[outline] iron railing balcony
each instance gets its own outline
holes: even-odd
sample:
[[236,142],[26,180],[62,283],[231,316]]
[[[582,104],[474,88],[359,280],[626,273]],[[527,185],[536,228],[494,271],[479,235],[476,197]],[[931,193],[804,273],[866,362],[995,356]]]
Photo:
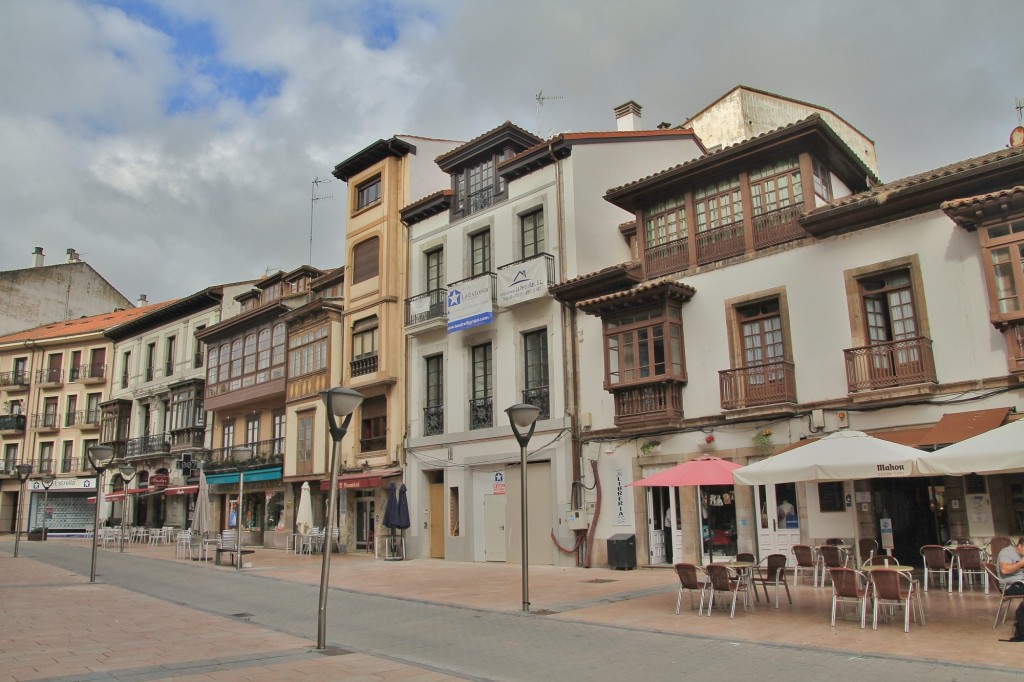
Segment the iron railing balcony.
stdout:
[[29,372],[23,370],[17,371],[0,372],[0,388],[4,388],[9,391],[22,389],[26,389],[30,386]]
[[63,372],[61,368],[53,368],[49,369],[40,369],[36,371],[36,376],[35,380],[37,384],[59,385],[63,383]]
[[66,413],[65,418],[65,427],[91,428],[99,428],[101,421],[101,410],[97,409],[93,410],[81,410]]
[[65,457],[61,459],[61,468],[60,473],[72,473],[84,471],[83,460],[82,458],[74,457]]
[[439,435],[444,433],[444,409],[443,405],[436,405],[423,408],[424,414],[423,436]]
[[155,370],[153,366],[149,366],[145,368],[145,382],[150,382],[154,380]]
[[782,403],[796,403],[794,364],[789,362],[774,362],[719,371],[720,382],[721,404],[722,408],[728,410]]
[[36,462],[36,466],[33,471],[33,475],[38,474],[55,473],[54,468],[55,463],[53,458],[41,458]]
[[802,211],[802,205],[793,205],[758,215],[753,216],[754,247],[759,249],[809,236],[805,230],[799,225],[798,219]]
[[170,439],[168,434],[151,434],[126,440],[125,443],[125,458],[138,457],[155,454],[165,454],[170,452]]
[[490,397],[484,397],[469,400],[469,427],[471,430],[476,429],[488,428],[493,426],[493,399]]
[[205,468],[210,471],[217,470],[230,470],[238,468],[238,464],[234,460],[230,451],[237,447],[247,447],[253,449],[253,457],[242,465],[248,469],[254,466],[278,464],[283,463],[285,442],[285,438],[278,438],[253,443],[217,448],[212,450],[201,459],[206,462]]
[[511,306],[537,298],[535,280],[526,277],[526,265],[536,261],[542,261],[544,276],[542,295],[548,295],[547,287],[555,281],[555,264],[553,255],[546,253],[540,253],[535,255],[502,265],[497,268],[497,272],[514,271],[511,286],[503,286],[497,297],[500,304],[506,306]]
[[204,364],[204,353],[201,351],[199,351],[194,354],[193,363],[193,368],[202,368]]
[[69,368],[69,382],[73,382],[78,381],[84,383],[94,383],[104,381],[106,374],[106,364],[83,364]]
[[523,399],[523,403],[535,406],[541,410],[538,415],[537,419],[546,419],[550,418],[550,394],[548,386],[523,389],[522,395]]
[[621,388],[613,389],[615,408],[615,424],[620,425],[664,422],[681,419],[683,415],[682,405],[681,382],[675,381],[661,381]]
[[12,414],[8,415],[0,415],[0,432],[12,431],[13,432],[21,432],[25,431],[26,425],[26,415],[22,414]]
[[376,372],[378,368],[379,357],[376,353],[372,355],[360,358],[351,361],[351,376],[359,376]]
[[698,232],[696,236],[697,244],[697,258],[698,264],[706,264],[742,254],[745,250],[744,237],[744,225],[742,220],[707,230],[703,232]]
[[647,278],[659,276],[673,272],[685,270],[689,267],[688,238],[681,238],[657,245],[646,247],[644,253],[644,271]]
[[42,413],[37,413],[33,415],[32,424],[32,428],[38,430],[55,430],[60,428],[59,418],[57,412],[46,412]]
[[406,325],[409,326],[433,320],[444,320],[447,316],[447,288],[437,288],[406,299]]
[[925,383],[937,383],[931,338],[915,337],[844,350],[848,382],[849,393]]

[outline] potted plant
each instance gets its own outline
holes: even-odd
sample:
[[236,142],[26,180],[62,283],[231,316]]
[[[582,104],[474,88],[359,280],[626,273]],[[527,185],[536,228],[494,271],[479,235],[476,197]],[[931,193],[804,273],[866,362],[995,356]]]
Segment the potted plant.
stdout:
[[752,442],[755,448],[765,455],[770,454],[773,448],[771,437],[773,432],[768,428],[757,431],[752,438]]
[[656,452],[660,450],[660,441],[654,440],[648,440],[643,443],[640,447],[641,452],[643,456],[647,456],[653,452]]

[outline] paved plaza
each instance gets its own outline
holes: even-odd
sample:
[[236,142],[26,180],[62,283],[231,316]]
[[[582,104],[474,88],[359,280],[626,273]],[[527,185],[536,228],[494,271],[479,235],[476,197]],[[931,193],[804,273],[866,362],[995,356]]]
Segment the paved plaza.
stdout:
[[321,558],[258,549],[245,570],[176,558],[174,546],[100,548],[96,584],[88,583],[90,546],[87,540],[53,539],[45,543],[22,541],[19,559],[12,558],[13,539],[0,537],[0,680],[287,680],[291,679],[402,680],[486,679],[529,680],[711,679],[814,680],[840,676],[853,679],[1020,680],[1021,645],[998,641],[1008,636],[1010,624],[991,629],[998,596],[976,588],[960,593],[933,588],[924,599],[928,623],[904,633],[899,619],[861,630],[853,615],[829,627],[830,590],[803,585],[793,588],[793,605],[783,600],[778,611],[760,600],[754,612],[699,617],[684,594],[682,613],[675,615],[675,574],[665,569],[620,570],[530,567],[531,615],[521,612],[521,571],[518,565],[444,562],[433,560],[385,561],[361,554],[336,555],[332,562],[326,653],[315,651],[317,603]]

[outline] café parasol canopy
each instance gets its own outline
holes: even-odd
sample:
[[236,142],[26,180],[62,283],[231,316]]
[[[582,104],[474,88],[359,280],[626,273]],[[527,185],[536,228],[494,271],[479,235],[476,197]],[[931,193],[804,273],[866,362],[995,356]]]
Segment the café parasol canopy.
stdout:
[[957,475],[1007,473],[1024,471],[1024,420],[1018,420],[950,445],[934,452],[921,453],[918,462],[920,473],[927,475]]
[[682,463],[671,468],[651,475],[629,484],[629,486],[662,487],[702,486],[713,485],[733,485],[733,476],[732,472],[742,466],[733,462],[709,455],[705,455]]

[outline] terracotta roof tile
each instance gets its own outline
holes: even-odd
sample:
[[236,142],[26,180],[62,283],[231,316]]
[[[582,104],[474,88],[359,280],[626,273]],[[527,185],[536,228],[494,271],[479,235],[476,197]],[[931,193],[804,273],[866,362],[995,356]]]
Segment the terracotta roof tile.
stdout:
[[985,194],[957,199],[943,202],[939,207],[943,210],[951,210],[977,204],[981,204],[995,199],[1008,198],[1019,195],[1024,195],[1024,186],[1016,186],[1009,188],[1003,189]]
[[490,136],[503,129],[508,129],[513,130],[525,136],[540,139],[531,133],[513,123],[508,119],[501,124],[450,150],[436,157],[435,162],[439,164],[443,164],[443,160],[456,155],[463,150]]
[[667,286],[677,289],[689,298],[696,293],[696,289],[681,282],[670,276],[647,281],[628,289],[581,301],[576,306],[581,308],[605,303],[621,299],[630,298],[658,288]]
[[0,337],[0,344],[28,341],[37,341],[67,337],[90,333],[101,332],[134,319],[140,316],[157,310],[175,301],[171,300],[137,308],[132,308],[48,324]]

